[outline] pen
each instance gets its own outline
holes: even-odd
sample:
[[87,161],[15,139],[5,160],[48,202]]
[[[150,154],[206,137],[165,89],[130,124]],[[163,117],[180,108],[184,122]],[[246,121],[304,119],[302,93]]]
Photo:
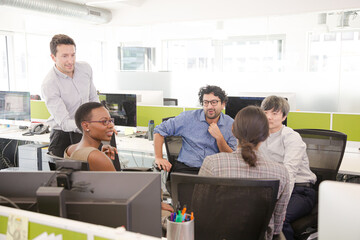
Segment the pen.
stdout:
[[190,220],[193,220],[194,216],[193,212],[191,212],[191,215]]
[[181,215],[178,214],[176,220],[176,222],[181,222]]
[[187,209],[185,205],[182,211],[182,215],[184,215],[186,213],[186,209]]
[[176,213],[174,213],[173,218],[173,220],[171,221],[175,222],[176,220],[176,216],[177,218]]

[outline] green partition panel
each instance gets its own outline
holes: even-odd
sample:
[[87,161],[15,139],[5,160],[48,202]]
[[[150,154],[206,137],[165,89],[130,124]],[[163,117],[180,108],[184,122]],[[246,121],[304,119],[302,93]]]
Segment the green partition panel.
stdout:
[[334,112],[333,117],[333,121],[332,128],[333,130],[345,133],[348,137],[347,140],[350,141],[360,141],[360,115],[354,114],[335,114]]
[[0,234],[6,234],[7,230],[7,225],[8,217],[2,216],[0,216]]
[[162,106],[164,107],[146,106],[137,106],[137,126],[141,126],[145,127],[149,125],[148,124],[149,120],[154,120],[155,126],[160,124],[161,123],[163,118],[175,116],[178,116],[182,111],[183,113],[183,108],[181,107],[170,107]]
[[31,100],[31,119],[47,119],[50,117],[50,113],[48,111],[44,101],[35,100]]
[[[46,232],[49,234],[53,233],[56,235],[61,234],[63,240],[71,240],[76,239],[83,240],[87,240],[87,234],[68,230],[49,226],[41,224],[36,223],[29,221],[28,234],[28,239],[32,239],[35,238],[44,232]],[[2,216],[0,216],[0,233],[6,235],[7,229],[7,225],[8,217]]]
[[288,114],[288,118],[287,125],[290,127],[294,129],[303,129],[301,128],[310,129],[321,129],[330,130],[331,113],[318,113],[296,112],[291,112]]

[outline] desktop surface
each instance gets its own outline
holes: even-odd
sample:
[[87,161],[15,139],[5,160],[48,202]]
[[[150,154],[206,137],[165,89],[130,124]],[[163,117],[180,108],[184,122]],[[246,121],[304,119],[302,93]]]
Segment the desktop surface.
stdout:
[[[119,133],[116,137],[116,140],[118,151],[123,151],[142,154],[149,154],[153,156],[154,150],[153,141],[134,135],[127,135]],[[360,146],[359,142],[354,142],[348,141],[342,163],[339,169],[339,173],[343,174],[347,174],[360,175],[360,152],[359,148]],[[21,140],[26,141],[42,143],[50,143],[50,133],[40,135],[28,136],[22,136],[23,133],[27,132],[27,130],[23,130],[16,127],[12,127],[10,128],[4,128],[0,129],[0,138],[7,139]],[[166,156],[166,151],[164,146],[163,151],[164,156]]]

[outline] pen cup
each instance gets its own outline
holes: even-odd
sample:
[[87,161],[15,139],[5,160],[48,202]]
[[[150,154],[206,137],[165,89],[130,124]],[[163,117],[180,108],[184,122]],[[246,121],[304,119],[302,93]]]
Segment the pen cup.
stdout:
[[[170,216],[167,219],[167,240],[194,240],[194,221],[195,219],[189,221],[183,222],[174,222],[170,220]],[[189,216],[189,213],[185,215]]]

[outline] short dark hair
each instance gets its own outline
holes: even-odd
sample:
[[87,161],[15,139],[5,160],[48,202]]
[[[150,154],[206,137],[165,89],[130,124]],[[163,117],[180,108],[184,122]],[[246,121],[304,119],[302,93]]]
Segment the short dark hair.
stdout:
[[62,34],[56,34],[58,35],[54,35],[50,43],[50,50],[52,55],[56,56],[57,50],[57,46],[60,45],[74,45],[76,49],[76,45],[73,39],[70,37],[66,35]]
[[265,111],[267,111],[273,109],[273,111],[278,112],[276,111],[281,111],[283,115],[283,117],[287,116],[290,110],[290,107],[288,102],[285,98],[273,95],[267,97],[262,101],[261,108]]
[[94,109],[101,108],[99,107],[104,107],[101,103],[97,102],[88,102],[83,104],[77,109],[77,110],[75,114],[75,122],[78,128],[83,132],[83,130],[81,124],[84,121],[89,121],[91,118],[91,111]]
[[227,95],[224,90],[223,91],[220,87],[212,85],[207,85],[204,87],[200,88],[198,95],[199,97],[199,101],[202,106],[203,104],[203,98],[204,94],[208,94],[212,93],[216,96],[220,98],[221,102],[222,103],[226,103],[228,99],[227,96]]
[[241,154],[245,162],[246,162],[251,166],[256,166],[257,157],[253,149],[261,142],[265,141],[269,134],[269,127],[268,120],[263,110],[256,106],[247,106],[238,112],[234,119],[232,131],[234,136],[238,139],[239,144],[241,148]]

